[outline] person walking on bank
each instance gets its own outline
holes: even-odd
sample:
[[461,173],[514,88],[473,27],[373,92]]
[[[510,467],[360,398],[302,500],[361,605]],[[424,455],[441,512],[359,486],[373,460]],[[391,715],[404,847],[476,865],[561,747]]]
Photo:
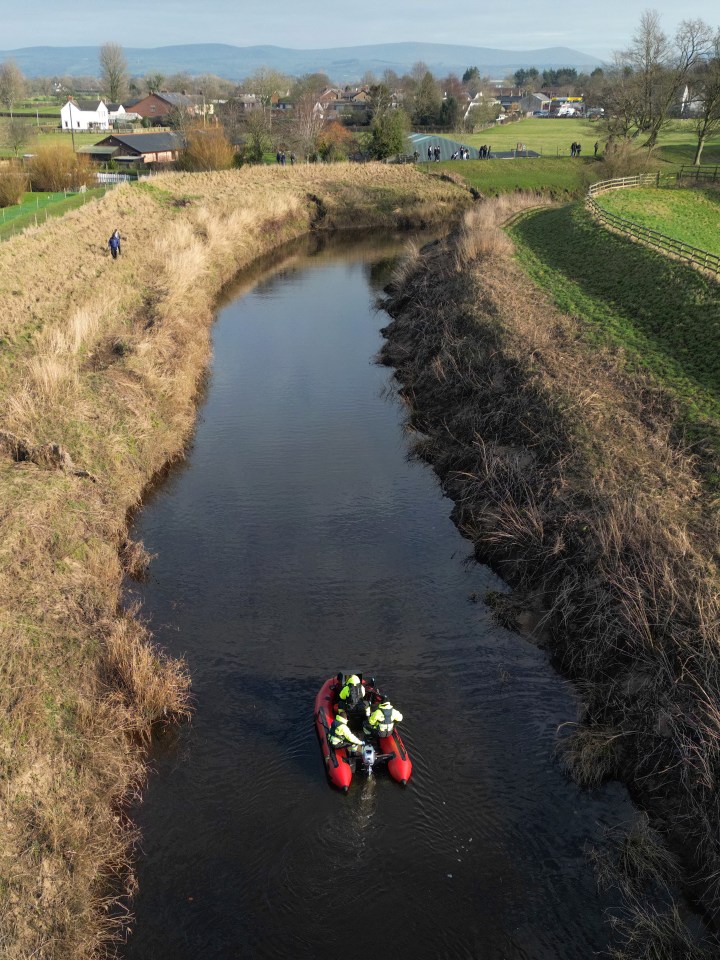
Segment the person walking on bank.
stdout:
[[597,157],[599,147],[599,143],[597,140],[594,144],[594,157]]
[[108,245],[113,259],[117,259],[121,252],[121,237],[118,229],[115,229],[108,241]]
[[331,725],[328,734],[328,743],[334,748],[339,748],[346,747],[352,752],[357,752],[364,744],[358,737],[353,734],[348,725],[348,718],[347,713],[343,708],[337,711],[336,716]]

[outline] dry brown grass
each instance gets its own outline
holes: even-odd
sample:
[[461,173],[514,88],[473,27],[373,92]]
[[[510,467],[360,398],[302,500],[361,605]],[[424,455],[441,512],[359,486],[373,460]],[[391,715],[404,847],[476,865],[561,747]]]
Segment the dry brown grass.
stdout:
[[583,783],[594,785],[611,776],[631,782],[653,815],[661,813],[689,852],[692,880],[711,912],[720,910],[720,810],[717,803],[720,762],[720,609],[717,586],[718,504],[705,495],[693,458],[678,439],[675,405],[660,385],[639,373],[628,374],[622,354],[587,348],[581,318],[561,315],[521,272],[493,231],[510,211],[489,205],[481,218],[472,213],[448,247],[438,245],[416,259],[392,291],[388,306],[393,317],[382,359],[395,366],[411,409],[411,425],[422,434],[416,454],[434,465],[455,505],[454,516],[460,530],[474,542],[477,558],[491,563],[516,590],[517,600],[537,608],[541,634],[564,671],[578,682],[585,709],[578,731],[561,745],[564,760]]
[[[217,296],[228,281],[260,255],[312,228],[391,227],[456,217],[469,200],[460,190],[407,170],[344,165],[336,168],[247,170],[210,174],[168,174],[141,185],[123,186],[80,209],[0,245],[0,781],[0,953],[8,960],[90,960],[116,936],[133,882],[130,864],[134,832],[121,811],[143,783],[143,750],[154,725],[188,715],[189,681],[184,663],[165,658],[137,620],[118,607],[123,575],[140,571],[147,559],[139,547],[127,544],[127,517],[155,473],[181,453],[194,424],[196,396],[208,362],[209,332]],[[116,225],[124,237],[122,257],[111,261],[105,243]]]
[[11,206],[20,203],[29,185],[27,176],[24,171],[9,166],[9,168],[0,170],[0,208]]
[[56,192],[68,189],[76,190],[83,186],[88,186],[94,183],[94,174],[88,157],[77,154],[69,144],[52,144],[39,147],[28,163],[28,173],[33,190]]

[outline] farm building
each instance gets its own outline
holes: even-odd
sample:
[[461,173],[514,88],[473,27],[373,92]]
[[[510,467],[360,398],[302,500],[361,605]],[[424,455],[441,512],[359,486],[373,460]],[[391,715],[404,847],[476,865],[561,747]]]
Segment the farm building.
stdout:
[[167,163],[176,161],[184,146],[184,140],[181,135],[170,132],[146,133],[122,135],[112,134],[94,145],[81,147],[77,152],[88,156],[97,162],[107,162],[111,160],[124,164],[139,163],[150,165],[156,163]]

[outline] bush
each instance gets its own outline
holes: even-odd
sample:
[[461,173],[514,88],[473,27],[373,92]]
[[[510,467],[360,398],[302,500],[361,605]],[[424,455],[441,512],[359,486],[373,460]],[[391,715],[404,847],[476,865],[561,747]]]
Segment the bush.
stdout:
[[647,172],[653,158],[651,150],[641,147],[633,141],[628,139],[611,137],[606,144],[602,157],[603,169],[602,179],[611,179],[624,176],[630,176]]
[[234,149],[221,127],[191,129],[187,135],[187,147],[181,158],[179,165],[182,169],[193,171],[201,171],[222,170],[231,168],[234,163]]
[[21,170],[11,168],[9,169],[0,171],[0,208],[14,205],[20,203],[29,186],[27,175]]
[[67,189],[75,190],[82,186],[94,184],[94,174],[88,158],[84,156],[75,154],[70,145],[60,144],[51,144],[39,148],[28,164],[29,176],[33,190],[56,192]]

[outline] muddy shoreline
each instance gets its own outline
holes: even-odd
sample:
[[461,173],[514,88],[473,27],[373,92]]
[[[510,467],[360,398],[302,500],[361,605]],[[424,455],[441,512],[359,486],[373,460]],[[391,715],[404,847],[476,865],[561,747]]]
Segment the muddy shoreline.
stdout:
[[641,891],[652,885],[678,884],[691,891],[717,930],[717,870],[720,863],[720,821],[716,807],[720,733],[716,555],[717,507],[702,490],[697,463],[674,441],[675,406],[661,385],[626,371],[620,354],[585,346],[581,318],[562,316],[513,262],[511,243],[498,226],[516,211],[503,204],[474,211],[451,241],[416,253],[399,272],[383,305],[394,319],[383,332],[387,340],[378,360],[395,368],[411,426],[418,434],[414,454],[433,466],[454,505],[453,520],[474,546],[477,559],[492,566],[514,590],[512,596],[491,598],[502,622],[516,625],[547,647],[559,669],[578,684],[584,711],[572,735],[561,738],[558,749],[574,778],[592,787],[612,777],[625,782],[675,852],[664,857],[662,870],[653,872],[657,848],[629,872],[614,872],[631,905],[628,939],[654,936],[677,949],[698,949],[670,909],[651,935],[653,909],[642,903]]

